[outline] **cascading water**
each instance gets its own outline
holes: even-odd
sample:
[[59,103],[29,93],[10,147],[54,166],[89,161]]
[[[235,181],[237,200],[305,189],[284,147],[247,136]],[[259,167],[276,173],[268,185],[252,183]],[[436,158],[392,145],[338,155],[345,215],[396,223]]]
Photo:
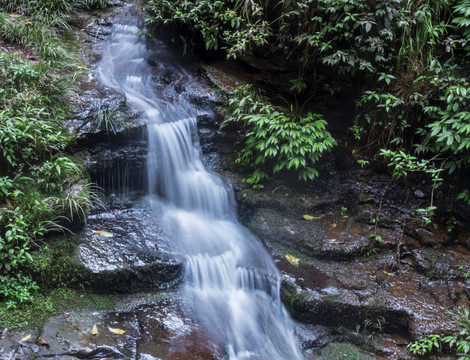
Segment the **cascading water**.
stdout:
[[[184,296],[206,326],[209,333],[226,345],[226,351],[230,359],[301,359],[302,355],[297,347],[290,319],[280,300],[279,290],[281,278],[268,253],[250,233],[236,221],[233,196],[218,176],[208,171],[203,165],[197,135],[197,126],[194,108],[185,100],[184,94],[173,93],[166,99],[157,99],[151,73],[158,71],[170,71],[184,79],[187,90],[198,83],[181,67],[177,66],[163,45],[153,46],[157,50],[149,50],[136,25],[138,18],[129,4],[114,26],[112,34],[104,46],[103,59],[97,67],[103,84],[125,93],[129,103],[141,112],[148,122],[148,157],[147,161],[149,192],[152,205],[162,213],[164,231],[175,241],[176,250],[186,257]],[[149,65],[147,59],[151,59],[156,68]]]

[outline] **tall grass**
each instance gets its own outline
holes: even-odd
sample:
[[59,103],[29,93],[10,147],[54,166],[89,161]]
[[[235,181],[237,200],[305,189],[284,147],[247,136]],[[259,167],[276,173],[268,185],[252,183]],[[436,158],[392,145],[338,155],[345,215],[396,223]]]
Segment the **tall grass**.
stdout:
[[83,72],[83,61],[72,49],[73,45],[67,41],[67,34],[77,17],[76,12],[78,8],[97,8],[107,6],[108,0],[0,0],[0,39],[18,45],[12,48],[21,50],[10,53],[6,50],[0,53],[0,278],[10,280],[0,283],[0,301],[7,301],[7,306],[14,308],[18,302],[31,301],[30,293],[38,288],[27,274],[21,272],[32,259],[31,253],[46,237],[48,232],[66,229],[72,222],[83,221],[92,201],[97,201],[96,189],[88,183],[88,178],[77,161],[62,153],[72,138],[61,125],[70,113],[69,98],[75,91],[73,83]]

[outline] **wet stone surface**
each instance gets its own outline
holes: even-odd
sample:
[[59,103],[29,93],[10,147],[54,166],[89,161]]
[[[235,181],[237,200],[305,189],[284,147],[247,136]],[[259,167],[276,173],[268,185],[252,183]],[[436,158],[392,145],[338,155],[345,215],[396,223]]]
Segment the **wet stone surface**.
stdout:
[[[222,343],[217,343],[201,330],[201,326],[187,316],[184,303],[176,293],[154,293],[153,297],[144,294],[131,296],[122,300],[115,311],[80,311],[68,312],[51,318],[41,331],[28,330],[21,332],[7,332],[6,337],[0,340],[0,360],[53,359],[69,360],[78,359],[109,359],[118,360],[125,359],[154,360],[162,359],[169,360],[197,360],[226,359],[225,351]],[[92,331],[96,326],[96,332]]]
[[215,340],[206,333],[203,327],[194,320],[196,316],[188,316],[188,311],[181,302],[176,301],[170,298],[161,300],[156,306],[142,308],[138,313],[138,317],[142,331],[145,335],[138,340],[138,350],[142,359],[153,359],[156,357],[160,359],[185,360],[215,360],[227,358],[223,343]]
[[80,236],[81,240],[78,250],[78,258],[88,271],[92,288],[98,291],[132,292],[146,290],[152,290],[173,286],[181,280],[182,268],[182,262],[171,251],[168,240],[164,235],[158,224],[158,213],[143,208],[134,203],[113,204],[106,210],[96,210],[87,217],[87,224]]

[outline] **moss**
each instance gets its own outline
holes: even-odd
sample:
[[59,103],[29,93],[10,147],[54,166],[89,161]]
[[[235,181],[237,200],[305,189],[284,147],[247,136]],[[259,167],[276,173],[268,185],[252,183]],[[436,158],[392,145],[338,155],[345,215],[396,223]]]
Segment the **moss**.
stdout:
[[114,310],[119,301],[122,301],[123,296],[90,294],[75,290],[62,288],[51,291],[48,295],[40,294],[36,296],[34,303],[22,304],[13,309],[7,307],[7,302],[0,302],[0,327],[5,327],[14,330],[24,329],[33,327],[39,329],[43,327],[49,317],[59,314],[66,311],[81,309],[92,310]]
[[24,271],[30,274],[40,287],[42,293],[48,293],[51,289],[60,288],[80,288],[86,279],[86,269],[78,260],[76,255],[79,239],[74,236],[64,237],[48,240],[48,246],[40,251],[33,253],[33,260]]
[[281,285],[281,290],[280,288],[281,296],[281,300],[288,310],[293,314],[293,310],[294,304],[298,297],[299,296],[297,291],[296,286],[294,283],[283,281]]
[[322,359],[327,360],[336,360],[340,359],[357,360],[372,360],[373,358],[369,356],[362,353],[356,348],[347,344],[337,343],[330,343],[323,349],[321,353],[322,355]]

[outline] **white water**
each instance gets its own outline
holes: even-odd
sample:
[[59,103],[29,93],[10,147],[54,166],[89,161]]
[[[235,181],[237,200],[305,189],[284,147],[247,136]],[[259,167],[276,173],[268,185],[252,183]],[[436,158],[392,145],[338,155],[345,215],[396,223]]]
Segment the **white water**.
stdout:
[[[237,222],[232,194],[218,176],[208,171],[203,165],[197,135],[197,126],[194,108],[180,95],[173,91],[166,100],[157,98],[151,73],[170,71],[180,77],[188,91],[198,86],[197,82],[181,67],[176,64],[162,44],[157,44],[157,50],[149,51],[142,36],[137,36],[136,17],[122,15],[113,27],[113,32],[104,47],[103,58],[98,67],[101,79],[107,86],[125,92],[129,103],[144,114],[148,122],[148,184],[153,206],[164,214],[163,222],[164,230],[174,239],[176,249],[186,257],[184,296],[206,326],[209,333],[224,343],[230,359],[291,359],[302,359],[292,329],[292,323],[280,300],[279,292],[281,277],[270,256],[255,238]],[[146,59],[151,59],[158,64],[157,68],[148,65]],[[123,12],[130,13],[130,5]]]

